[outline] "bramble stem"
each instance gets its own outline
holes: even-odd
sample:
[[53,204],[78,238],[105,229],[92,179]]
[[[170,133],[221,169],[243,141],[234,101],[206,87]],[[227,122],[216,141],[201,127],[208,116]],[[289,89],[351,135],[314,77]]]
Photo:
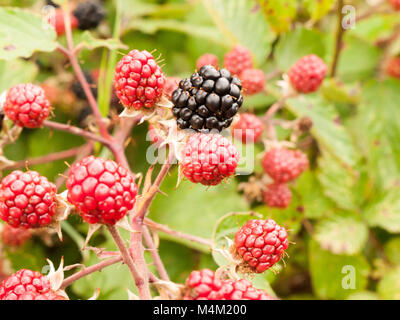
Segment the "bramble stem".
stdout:
[[[136,267],[128,250],[116,227],[115,226],[107,225],[107,227],[115,242],[122,256],[124,262],[128,267],[135,280],[135,283],[138,289],[140,299],[151,300],[150,290],[148,285],[148,281],[149,280],[145,281],[148,277],[147,271],[142,275]],[[141,240],[136,242],[141,246]]]

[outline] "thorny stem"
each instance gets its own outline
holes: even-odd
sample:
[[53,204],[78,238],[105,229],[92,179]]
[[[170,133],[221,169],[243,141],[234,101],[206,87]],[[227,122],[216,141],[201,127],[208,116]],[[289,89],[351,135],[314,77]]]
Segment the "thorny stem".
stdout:
[[144,218],[144,222],[149,228],[168,234],[177,238],[188,240],[192,242],[194,242],[210,247],[212,247],[212,243],[210,240],[184,233],[174,230],[170,229],[168,226],[157,223],[153,221],[148,218]]
[[264,119],[266,123],[268,134],[270,140],[275,141],[277,140],[277,137],[275,127],[272,121],[272,117],[278,112],[280,108],[282,108],[285,103],[285,102],[289,97],[289,95],[283,95],[282,97],[269,108],[265,114]]
[[153,258],[153,261],[157,269],[161,279],[165,281],[170,281],[168,274],[164,266],[159,254],[158,249],[155,245],[151,234],[149,230],[146,226],[142,226],[142,229],[143,237],[150,252]]
[[[143,273],[139,270],[137,268],[134,263],[130,254],[124,242],[115,226],[106,225],[107,227],[121,253],[124,262],[128,267],[131,273],[135,280],[135,283],[138,289],[140,299],[151,300],[150,290],[148,284],[148,277],[147,270]],[[138,241],[138,242],[141,247],[141,241]]]
[[11,170],[19,168],[37,165],[63,159],[75,156],[81,152],[86,146],[84,146],[86,145],[66,150],[49,154],[45,155],[46,156],[37,157],[20,161],[16,162],[9,166],[3,169],[9,169]]
[[101,135],[106,139],[110,139],[110,136],[104,123],[99,109],[95,98],[85,77],[76,57],[77,51],[75,50],[72,35],[70,20],[69,10],[67,7],[64,11],[65,30],[68,47],[68,57],[70,61],[72,67],[87,97],[88,101],[96,120]]
[[344,0],[339,0],[337,6],[337,29],[336,34],[335,49],[333,61],[331,66],[330,77],[334,77],[336,73],[338,62],[340,54],[343,44],[343,38],[345,30],[342,26],[342,8],[344,4]]
[[81,278],[86,276],[94,272],[99,271],[100,271],[105,268],[123,260],[121,256],[115,256],[117,257],[110,258],[102,261],[89,267],[85,268],[84,267],[81,271],[74,273],[74,274],[67,278],[62,282],[61,289],[64,289],[73,283]]

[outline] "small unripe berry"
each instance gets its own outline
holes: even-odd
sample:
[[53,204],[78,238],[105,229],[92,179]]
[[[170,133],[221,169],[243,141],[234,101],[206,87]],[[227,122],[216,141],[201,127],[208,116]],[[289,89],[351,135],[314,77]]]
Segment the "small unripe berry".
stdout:
[[263,123],[258,117],[253,114],[249,113],[244,113],[240,115],[239,121],[235,125],[233,129],[233,133],[235,138],[242,141],[244,143],[252,143],[257,141],[260,137],[264,129]]
[[267,270],[279,261],[283,253],[288,247],[289,242],[288,242],[286,230],[271,219],[265,220],[249,220],[235,235],[234,245],[237,253],[252,270],[257,273],[261,273]]
[[211,65],[215,67],[216,68],[218,68],[219,64],[219,60],[217,56],[213,54],[206,53],[198,58],[196,64],[196,69],[198,70],[202,67],[206,65]]
[[236,45],[232,50],[225,54],[224,61],[224,67],[230,71],[234,75],[240,75],[244,70],[253,68],[252,56],[250,51],[246,48],[240,45]]
[[298,92],[303,93],[309,93],[317,91],[321,84],[325,76],[327,71],[327,67],[323,60],[317,56],[313,54],[302,57],[290,69],[288,73],[290,81],[292,85]]
[[400,57],[395,57],[391,59],[390,60],[387,66],[387,70],[386,68],[388,74],[393,77],[396,78],[400,79]]
[[289,188],[286,184],[274,183],[273,184],[267,185],[266,188],[263,193],[263,198],[265,203],[270,207],[274,207],[283,209],[287,207],[290,203],[292,198],[292,194]]
[[46,98],[44,90],[40,87],[30,83],[28,84],[19,84],[12,87],[8,90],[3,107],[5,113],[7,117],[20,127],[35,128],[40,127],[45,119],[50,115],[50,101]]
[[240,74],[240,78],[242,82],[244,93],[244,94],[249,95],[251,95],[259,93],[263,91],[264,90],[265,82],[265,78],[264,73],[262,70],[258,69],[246,69]]

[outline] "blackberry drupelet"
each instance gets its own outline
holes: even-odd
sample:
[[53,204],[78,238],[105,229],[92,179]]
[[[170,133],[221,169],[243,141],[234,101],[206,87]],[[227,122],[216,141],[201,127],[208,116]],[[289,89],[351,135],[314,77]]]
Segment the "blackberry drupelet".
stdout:
[[89,1],[78,4],[80,5],[73,11],[73,15],[77,18],[78,22],[78,29],[83,30],[96,29],[100,22],[104,19],[105,15],[104,11],[101,5],[95,2]]
[[234,117],[243,103],[243,97],[241,94],[242,85],[240,81],[237,77],[233,77],[227,69],[222,69],[218,70],[210,64],[202,67],[188,79],[187,78],[180,81],[179,88],[174,91],[172,95],[172,101],[174,105],[172,112],[177,121],[178,126],[182,129],[189,128],[201,132],[208,132],[213,129],[220,131],[230,126]]

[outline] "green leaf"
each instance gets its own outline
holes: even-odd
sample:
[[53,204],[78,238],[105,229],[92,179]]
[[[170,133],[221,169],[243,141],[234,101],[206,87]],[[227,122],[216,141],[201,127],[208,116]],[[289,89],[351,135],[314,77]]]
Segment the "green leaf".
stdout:
[[296,181],[295,189],[297,194],[299,194],[301,204],[305,217],[311,219],[316,219],[329,216],[331,215],[334,208],[334,205],[332,201],[324,195],[322,187],[319,182],[314,172],[310,170],[308,170],[303,173],[300,176]]
[[354,36],[346,35],[344,39],[344,47],[339,60],[337,73],[340,80],[347,82],[352,82],[366,79],[372,76],[378,64],[381,54],[379,50],[376,46]]
[[339,160],[345,165],[350,167],[355,165],[359,157],[356,153],[355,149],[348,133],[344,127],[340,123],[340,119],[333,106],[322,100],[319,96],[313,95],[301,96],[287,101],[287,105],[290,110],[299,117],[307,117],[311,118],[313,125],[311,132],[317,141],[319,145],[329,152],[334,157]]
[[79,45],[85,48],[92,50],[96,48],[102,47],[106,47],[110,50],[123,49],[128,49],[128,47],[119,40],[114,38],[104,39],[95,38],[90,31],[87,30],[79,34],[74,37],[74,41],[75,45]]
[[360,219],[351,215],[342,216],[336,215],[331,218],[320,220],[317,225],[315,231],[315,239],[320,245],[323,250],[328,250],[334,254],[341,254],[352,255],[360,253],[366,242],[368,234],[368,228]]
[[322,147],[322,155],[318,159],[318,167],[317,176],[320,183],[323,187],[323,193],[337,204],[340,208],[348,210],[357,210],[358,208],[356,196],[354,192],[357,180],[356,174],[347,169],[329,153]]
[[0,59],[10,60],[19,57],[29,58],[35,51],[41,51],[50,52],[56,49],[57,45],[56,38],[56,34],[54,30],[49,24],[45,22],[41,16],[27,11],[16,8],[0,7]]
[[321,87],[321,90],[325,99],[331,102],[338,103],[358,104],[360,99],[360,88],[357,86],[351,85],[353,86],[346,85],[336,79],[331,78],[329,79],[325,79]]
[[317,242],[310,240],[309,249],[310,267],[311,277],[314,292],[319,298],[326,299],[345,299],[350,295],[365,290],[368,283],[368,276],[370,268],[366,260],[363,256],[353,256],[335,255],[327,251],[321,249]]
[[297,28],[296,30],[285,33],[278,42],[274,56],[275,56],[278,67],[283,70],[287,70],[299,59],[308,54],[315,54],[324,59],[325,55],[325,48],[324,39],[325,35],[317,31],[301,28]]
[[363,212],[363,214],[370,226],[375,227],[380,227],[392,233],[400,233],[400,188],[395,188],[392,190],[388,191],[385,195],[381,197],[376,201],[368,206]]
[[392,155],[400,155],[400,115],[398,111],[400,96],[400,82],[396,80],[387,80],[383,82],[371,81],[363,87],[361,102],[359,106],[357,116],[354,120],[349,122],[347,127],[351,130],[359,146],[361,151],[368,160],[368,173],[371,181],[377,189],[385,189],[389,190],[398,185],[400,173],[400,158]]
[[276,32],[281,33],[285,32],[289,30],[293,19],[295,18],[297,9],[297,0],[258,0],[265,15],[267,20],[271,26]]
[[[209,239],[211,238],[214,226],[220,217],[229,212],[244,211],[248,210],[248,206],[244,199],[237,194],[237,184],[234,179],[229,179],[227,184],[223,184],[213,187],[208,187],[198,184],[194,184],[189,181],[182,181],[176,189],[177,177],[177,169],[171,175],[164,180],[161,190],[169,196],[159,195],[155,198],[150,209],[150,217],[160,223],[168,225],[172,229]],[[160,236],[182,243],[194,248],[206,251],[209,249],[201,245],[184,240],[160,234]]]
[[390,261],[392,263],[398,265],[400,265],[400,237],[395,237],[386,242],[384,246],[384,251],[387,257]]
[[215,0],[201,0],[220,31],[231,46],[238,43],[250,49],[254,56],[258,64],[264,62],[270,50],[271,44],[273,40],[273,36],[269,29],[269,27],[265,20],[261,11],[254,11],[254,2],[243,0],[231,0],[227,1]]
[[305,0],[307,1],[303,1],[305,6],[310,14],[311,18],[314,22],[319,20],[326,14],[330,11],[332,7],[335,2],[335,0]]
[[400,268],[396,268],[386,273],[382,279],[379,283],[377,287],[377,292],[380,298],[384,300],[400,300]]
[[25,83],[32,82],[38,73],[38,69],[34,62],[29,61],[25,61],[21,59],[16,59],[7,61],[3,60],[0,60],[0,94],[4,91],[9,89],[12,86],[21,83]]

